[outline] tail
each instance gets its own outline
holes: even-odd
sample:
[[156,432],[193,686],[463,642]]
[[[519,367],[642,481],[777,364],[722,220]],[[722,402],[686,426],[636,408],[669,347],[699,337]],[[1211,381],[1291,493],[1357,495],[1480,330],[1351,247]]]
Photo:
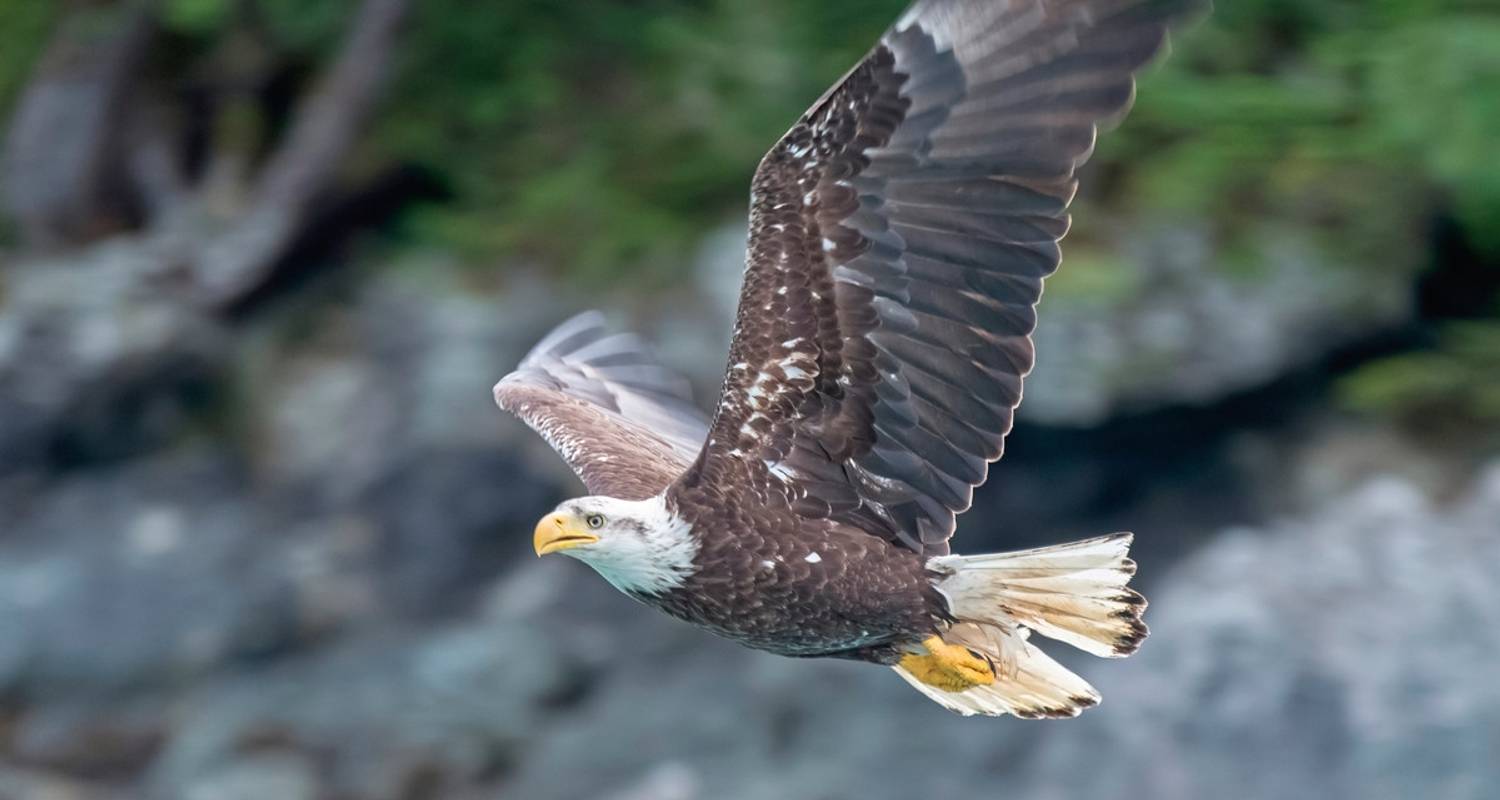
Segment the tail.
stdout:
[[1140,594],[1126,587],[1137,565],[1127,556],[1132,534],[1122,533],[1067,544],[1001,554],[934,557],[927,564],[936,575],[935,586],[945,598],[957,622],[941,635],[947,643],[964,646],[987,659],[996,673],[993,683],[952,692],[924,683],[898,665],[896,672],[930,698],[960,714],[1011,714],[1025,718],[1070,717],[1099,702],[1099,695],[1089,684],[1026,641],[1031,630],[1098,656],[1121,657],[1132,654],[1149,633],[1140,616],[1148,603]]

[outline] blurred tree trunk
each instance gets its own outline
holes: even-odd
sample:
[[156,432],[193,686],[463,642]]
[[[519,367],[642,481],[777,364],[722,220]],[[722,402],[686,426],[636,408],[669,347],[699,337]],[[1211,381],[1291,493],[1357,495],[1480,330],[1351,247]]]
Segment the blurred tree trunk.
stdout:
[[126,228],[135,212],[127,193],[119,191],[128,178],[120,169],[127,156],[122,136],[130,110],[128,99],[156,32],[155,20],[145,4],[132,3],[110,7],[88,6],[74,8],[60,24],[17,105],[0,160],[0,182],[5,212],[14,218],[24,245],[41,249],[84,241]]
[[345,155],[351,150],[374,109],[388,73],[396,39],[408,9],[408,0],[365,0],[338,57],[299,107],[290,131],[268,161],[259,178],[250,211],[230,230],[209,243],[201,254],[198,277],[204,300],[215,306],[227,305],[256,287],[295,236],[302,232],[317,202],[334,183]]
[[[291,244],[314,224],[322,202],[337,191],[342,167],[378,104],[410,0],[363,0],[338,51],[297,105],[284,135],[272,143],[259,140],[269,127],[252,122],[252,140],[210,143],[239,166],[225,171],[207,167],[189,176],[180,113],[172,113],[170,92],[152,91],[143,74],[156,27],[149,3],[75,10],[59,29],[18,108],[4,152],[4,208],[20,226],[27,254],[0,269],[0,474],[43,462],[59,431],[89,417],[103,431],[131,424],[97,411],[118,406],[110,399],[166,383],[161,376],[222,369],[227,347],[224,312],[265,284]],[[252,60],[232,69],[216,105],[220,114],[245,113],[257,92],[246,88],[267,73]],[[214,174],[245,185],[227,202]]]
[[212,57],[210,84],[215,114],[208,167],[193,182],[184,174],[183,135],[170,127],[173,117],[142,72],[158,28],[151,2],[77,6],[63,21],[19,103],[6,139],[0,173],[5,212],[15,220],[26,250],[48,252],[89,243],[131,228],[142,238],[175,240],[174,267],[190,266],[198,300],[216,307],[233,302],[262,282],[290,242],[305,230],[320,201],[335,190],[340,169],[379,101],[409,0],[365,0],[358,8],[341,49],[298,106],[285,135],[259,160],[264,130],[254,98],[272,71],[275,57],[255,35],[255,3],[239,1],[233,27]]

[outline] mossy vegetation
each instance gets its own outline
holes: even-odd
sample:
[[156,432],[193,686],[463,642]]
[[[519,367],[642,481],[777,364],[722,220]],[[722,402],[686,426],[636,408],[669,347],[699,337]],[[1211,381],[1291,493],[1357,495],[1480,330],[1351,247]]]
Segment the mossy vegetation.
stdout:
[[1493,322],[1453,323],[1443,329],[1437,346],[1430,350],[1408,353],[1382,359],[1361,367],[1340,381],[1341,400],[1352,409],[1391,416],[1417,430],[1488,430],[1493,440],[1500,421],[1500,325]]
[[[451,198],[408,213],[399,232],[408,242],[457,249],[481,264],[525,254],[594,278],[674,269],[704,227],[743,208],[748,177],[760,155],[807,104],[860,55],[907,0],[818,1],[656,0],[587,3],[519,2],[475,6],[465,0],[422,0],[415,7],[390,98],[362,154],[371,162],[396,161],[421,166],[448,188]],[[1422,219],[1438,206],[1451,209],[1480,245],[1500,256],[1500,160],[1491,152],[1500,124],[1500,12],[1487,0],[1241,0],[1221,6],[1178,44],[1174,58],[1149,73],[1129,126],[1101,140],[1088,199],[1107,211],[1142,217],[1191,214],[1214,223],[1233,250],[1236,238],[1257,236],[1267,219],[1315,228],[1339,259],[1377,269],[1382,262],[1415,258]],[[162,18],[180,46],[205,52],[231,28],[238,8],[252,7],[273,48],[313,61],[335,45],[357,0],[166,0]],[[7,22],[0,34],[0,103],[15,89],[52,16],[54,4],[0,0]],[[1089,238],[1089,219],[1080,220],[1080,238]]]
[[529,253],[588,278],[668,278],[707,226],[745,204],[749,177],[760,156],[802,109],[859,56],[904,0],[835,4],[777,0],[750,4],[729,0],[586,4],[514,3],[471,14],[460,0],[423,3],[393,107],[402,108],[377,131],[378,146],[429,167],[452,187],[453,201],[412,214],[407,233],[421,241],[445,241],[480,259],[499,253]]
[[[744,209],[749,176],[763,151],[822,90],[857,58],[907,0],[643,0],[581,3],[421,0],[414,7],[388,101],[356,157],[356,170],[399,164],[417,167],[447,189],[447,199],[408,208],[390,234],[399,245],[453,251],[483,269],[500,263],[537,262],[588,284],[672,282],[704,230]],[[1234,0],[1177,42],[1175,57],[1148,72],[1131,122],[1100,142],[1070,256],[1075,280],[1060,280],[1059,290],[1107,295],[1130,283],[1113,275],[1112,231],[1096,228],[1189,219],[1213,232],[1221,258],[1210,267],[1252,281],[1275,251],[1265,241],[1293,228],[1327,252],[1327,268],[1415,272],[1428,255],[1424,234],[1434,214],[1448,215],[1486,261],[1500,259],[1500,8],[1491,0]],[[308,70],[332,53],[358,0],[162,0],[161,9],[174,65],[206,59],[252,8],[263,45]],[[1500,372],[1458,368],[1500,341],[1500,324],[1477,322],[1448,337],[1429,356],[1398,359],[1360,374],[1345,396],[1359,409],[1403,408],[1467,373],[1472,385]],[[0,113],[10,108],[59,11],[59,3],[0,0]]]

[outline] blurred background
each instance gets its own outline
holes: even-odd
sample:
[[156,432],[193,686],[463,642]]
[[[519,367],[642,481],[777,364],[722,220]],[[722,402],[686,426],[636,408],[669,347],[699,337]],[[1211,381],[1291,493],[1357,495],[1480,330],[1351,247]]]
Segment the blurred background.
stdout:
[[1153,636],[1135,658],[1110,663],[1052,649],[1103,691],[1104,706],[1062,724],[953,718],[878,668],[777,659],[721,642],[624,600],[578,563],[531,556],[531,524],[577,484],[543,443],[491,406],[489,388],[549,326],[582,307],[606,308],[692,378],[705,407],[716,395],[743,255],[746,187],[759,155],[894,20],[904,0],[659,0],[477,3],[464,0],[0,0],[0,799],[369,800],[480,798],[651,800],[1009,796],[1025,798],[1487,798],[1500,778],[1500,192],[1500,10],[1492,0],[1235,0],[1177,40],[1173,59],[1143,76],[1137,109],[1088,164],[1063,267],[1042,302],[1038,366],[1006,456],[960,522],[960,549],[983,552],[1134,529]]

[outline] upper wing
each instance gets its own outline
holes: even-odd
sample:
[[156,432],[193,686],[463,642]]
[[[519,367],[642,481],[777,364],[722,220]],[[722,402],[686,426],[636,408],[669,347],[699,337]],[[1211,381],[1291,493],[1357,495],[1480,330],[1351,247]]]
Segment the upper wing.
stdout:
[[966,509],[990,462],[999,458],[1034,357],[1030,336],[1043,279],[1057,268],[1078,168],[1092,151],[1098,124],[1119,118],[1133,100],[1133,73],[1162,49],[1168,25],[1182,13],[1207,4],[1198,0],[921,0],[906,13],[862,62],[806,113],[762,161],[753,182],[750,248],[726,379],[708,443],[674,489],[680,498],[785,504],[805,518],[832,518],[902,542],[921,553],[945,553],[957,513]]
[[542,339],[513,371],[493,387],[496,404],[522,419],[558,451],[591,492],[634,501],[653,496],[677,478],[691,463],[704,441],[709,422],[692,403],[689,386],[683,378],[660,364],[634,335],[608,333],[600,313],[589,311],[567,320]]

